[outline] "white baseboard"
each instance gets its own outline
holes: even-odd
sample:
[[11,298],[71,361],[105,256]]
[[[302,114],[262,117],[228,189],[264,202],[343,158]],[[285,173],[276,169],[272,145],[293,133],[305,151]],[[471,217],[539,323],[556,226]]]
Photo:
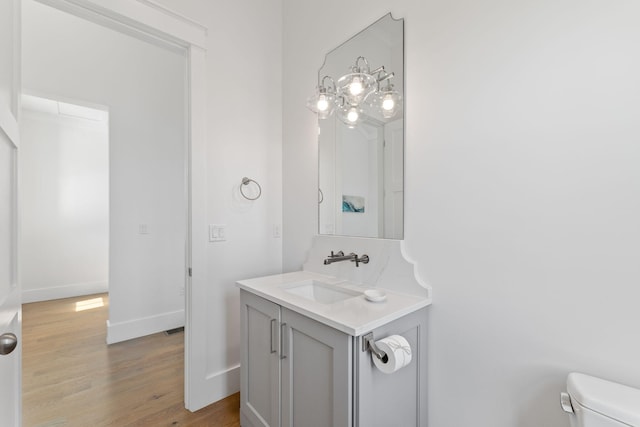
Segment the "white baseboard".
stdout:
[[177,311],[121,322],[113,323],[107,320],[107,344],[111,344],[128,340],[184,326],[184,310]]
[[25,290],[22,291],[22,303],[27,303],[52,300],[108,292],[108,281],[100,281],[98,282],[93,282],[72,284],[53,287]]
[[222,399],[240,391],[240,364],[224,370],[208,375],[206,379],[206,388],[198,391],[197,395],[190,397],[191,406],[186,408],[193,412]]

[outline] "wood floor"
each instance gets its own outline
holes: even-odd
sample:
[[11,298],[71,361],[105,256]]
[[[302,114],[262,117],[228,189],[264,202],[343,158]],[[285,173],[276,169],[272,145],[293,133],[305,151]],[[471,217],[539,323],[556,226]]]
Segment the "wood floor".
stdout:
[[[106,294],[27,304],[23,305],[23,423],[24,427],[92,426],[190,426],[239,427],[239,394],[234,395],[194,413],[187,411],[183,405],[184,360],[183,332],[170,335],[162,333],[108,346],[105,342],[108,299]],[[105,306],[76,311],[88,300],[101,298]]]

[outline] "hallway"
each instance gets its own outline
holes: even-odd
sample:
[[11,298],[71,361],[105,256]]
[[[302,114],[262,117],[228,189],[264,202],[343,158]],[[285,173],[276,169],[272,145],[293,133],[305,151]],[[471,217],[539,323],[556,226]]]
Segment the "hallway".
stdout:
[[169,335],[162,333],[107,346],[105,342],[108,313],[108,294],[99,294],[23,305],[23,424],[27,427],[90,426],[188,426],[239,427],[239,393],[194,413],[185,410],[183,402],[184,378],[184,332]]

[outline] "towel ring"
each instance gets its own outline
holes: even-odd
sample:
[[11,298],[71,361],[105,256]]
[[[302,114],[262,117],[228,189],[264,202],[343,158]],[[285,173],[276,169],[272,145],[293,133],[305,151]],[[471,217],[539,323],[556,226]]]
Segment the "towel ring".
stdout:
[[[240,191],[243,197],[251,201],[256,200],[261,196],[262,190],[260,184],[256,181],[247,177],[243,177],[241,182]],[[243,186],[248,185],[252,182],[256,184],[258,188],[258,192],[257,196],[253,197],[250,197],[245,194],[243,190]]]

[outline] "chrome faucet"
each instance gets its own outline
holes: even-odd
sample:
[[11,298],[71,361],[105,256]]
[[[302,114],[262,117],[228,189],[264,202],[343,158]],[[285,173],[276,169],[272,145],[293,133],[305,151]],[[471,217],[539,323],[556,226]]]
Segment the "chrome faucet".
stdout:
[[324,261],[324,265],[329,265],[336,262],[347,261],[355,262],[357,268],[361,262],[362,263],[367,264],[369,261],[369,257],[365,253],[362,257],[358,258],[357,254],[353,253],[347,254],[349,255],[344,255],[344,251],[340,251],[335,254],[332,250],[331,253]]

